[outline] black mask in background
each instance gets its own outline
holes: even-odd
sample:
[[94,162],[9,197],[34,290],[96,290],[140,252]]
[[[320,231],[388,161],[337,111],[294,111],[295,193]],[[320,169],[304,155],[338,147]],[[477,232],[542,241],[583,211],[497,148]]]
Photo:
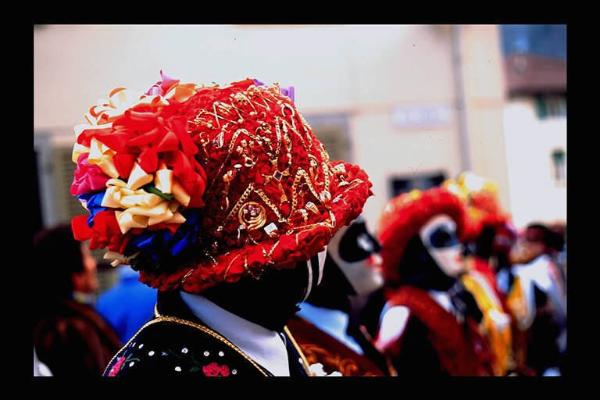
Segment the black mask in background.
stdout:
[[351,301],[350,297],[363,296],[367,295],[377,288],[374,273],[369,271],[371,267],[367,265],[370,257],[380,252],[381,246],[375,237],[370,233],[364,220],[359,217],[347,227],[340,230],[328,245],[322,282],[313,292],[307,301],[316,306],[349,312],[351,307]]
[[482,318],[482,314],[474,298],[463,286],[458,279],[446,275],[431,256],[429,252],[422,242],[420,236],[416,234],[408,243],[403,258],[399,267],[401,268],[401,284],[411,285],[426,290],[444,291],[448,293],[451,301],[453,305],[460,314],[469,316],[480,322]]
[[408,242],[401,261],[398,267],[401,272],[400,283],[414,286],[426,290],[435,290],[446,291],[456,283],[456,279],[445,274],[436,263],[423,243],[419,235],[414,235]]
[[321,284],[312,292],[307,300],[307,302],[316,306],[321,307],[340,310],[348,313],[350,309],[350,303],[349,296],[355,294],[353,287],[343,273],[331,258],[327,256],[325,263]]
[[496,234],[495,228],[492,226],[486,225],[482,230],[476,240],[475,245],[475,255],[480,258],[485,259],[489,259],[493,254],[493,245]]
[[233,284],[225,283],[206,290],[203,295],[221,307],[243,318],[269,329],[280,332],[291,317],[299,310],[298,305],[302,300],[307,290],[308,272],[305,263],[301,263],[292,269],[274,269],[266,270],[260,278],[245,277]]

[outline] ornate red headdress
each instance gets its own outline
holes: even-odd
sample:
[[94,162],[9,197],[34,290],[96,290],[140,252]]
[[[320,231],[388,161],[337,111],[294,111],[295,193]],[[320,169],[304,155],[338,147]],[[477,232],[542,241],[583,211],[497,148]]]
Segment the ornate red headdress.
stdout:
[[406,245],[411,238],[419,233],[420,229],[434,216],[445,214],[452,218],[456,223],[459,236],[464,234],[464,206],[459,198],[444,188],[434,188],[424,191],[414,190],[408,193],[401,194],[388,202],[380,218],[379,227],[379,239],[382,245],[381,256],[383,260],[383,271],[387,282],[396,282],[399,278],[398,266],[403,255]]
[[282,89],[249,79],[221,88],[217,85],[208,87],[186,84],[164,77],[142,96],[133,96],[123,89],[114,89],[107,103],[91,108],[87,126],[75,128],[79,132],[74,150],[74,160],[78,164],[72,190],[92,215],[76,217],[72,223],[76,239],[91,239],[91,248],[109,247],[108,257],[141,271],[142,282],[161,290],[181,288],[196,293],[222,282],[235,282],[245,275],[255,276],[265,268],[289,268],[321,251],[338,229],[358,216],[371,192],[368,177],[358,166],[341,162],[332,162],[324,148],[294,105],[292,89]]
[[467,211],[465,214],[465,232],[464,239],[468,241],[475,240],[481,233],[485,226],[492,226],[497,227],[507,225],[511,220],[510,214],[503,211],[498,200],[497,187],[495,183],[488,179],[483,178],[471,172],[462,172],[456,180],[450,179],[444,182],[443,186],[458,196],[464,202]]

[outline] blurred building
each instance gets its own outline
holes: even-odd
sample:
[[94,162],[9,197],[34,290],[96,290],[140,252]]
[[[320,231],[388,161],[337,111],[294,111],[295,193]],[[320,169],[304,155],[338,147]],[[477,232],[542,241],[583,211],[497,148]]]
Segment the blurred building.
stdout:
[[[35,33],[34,100],[35,156],[38,167],[42,224],[48,224],[69,219],[71,215],[82,213],[82,208],[68,193],[74,165],[70,161],[70,149],[74,140],[72,127],[81,122],[86,110],[114,87],[123,86],[144,90],[159,79],[159,69],[184,81],[224,84],[249,77],[296,87],[296,103],[333,157],[359,163],[372,177],[375,195],[366,205],[365,216],[374,229],[385,202],[393,195],[414,188],[427,188],[468,169],[498,182],[502,204],[524,222],[533,207],[535,218],[561,218],[565,212],[561,191],[546,192],[553,200],[539,194],[548,210],[543,214],[540,205],[526,202],[538,194],[522,188],[524,174],[531,172],[530,162],[544,166],[527,180],[534,181],[544,174],[553,177],[552,160],[564,159],[565,146],[550,144],[548,138],[555,136],[558,144],[567,134],[559,128],[548,128],[552,133],[543,133],[549,125],[531,114],[536,94],[515,95],[506,76],[501,30],[495,25],[440,26],[386,25],[288,26],[284,25],[176,26],[88,26],[67,25],[37,27]],[[527,163],[521,142],[531,149]],[[555,158],[544,158],[548,150],[555,153]],[[531,126],[542,126],[535,133]]]
[[559,25],[519,25],[502,27],[503,48],[505,55],[505,70],[508,98],[504,116],[506,153],[509,160],[508,167],[508,180],[510,184],[510,208],[516,225],[521,226],[535,220],[547,222],[566,222],[566,199],[567,89],[566,58],[566,27]]

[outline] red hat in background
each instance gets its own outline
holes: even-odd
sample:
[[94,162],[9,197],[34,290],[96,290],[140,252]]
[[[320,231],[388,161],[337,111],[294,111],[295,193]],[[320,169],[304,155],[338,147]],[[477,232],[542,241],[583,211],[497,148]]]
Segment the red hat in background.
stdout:
[[357,166],[340,161],[332,162],[324,148],[287,94],[294,93],[252,79],[236,82],[226,87],[186,84],[164,77],[145,94],[119,112],[110,109],[98,123],[102,111],[95,110],[96,125],[81,131],[73,155],[79,166],[73,189],[92,215],[86,220],[79,218],[72,223],[79,239],[97,238],[96,248],[108,246],[114,259],[130,264],[141,271],[141,280],[150,286],[163,290],[181,289],[196,293],[223,282],[234,282],[246,275],[254,276],[266,268],[289,268],[321,251],[335,233],[358,216],[371,192],[371,184],[365,172]]
[[435,188],[424,191],[416,190],[399,195],[388,202],[380,218],[379,227],[379,239],[382,245],[381,256],[383,260],[383,271],[387,282],[396,282],[399,278],[398,266],[403,256],[408,241],[417,234],[426,223],[437,215],[447,215],[456,222],[458,235],[462,236],[464,232],[464,207],[460,199],[448,190],[441,188]]
[[452,179],[446,180],[442,186],[449,190],[458,196],[464,203],[466,207],[464,241],[470,241],[475,240],[481,233],[485,226],[499,227],[510,224],[511,216],[503,210],[499,202],[497,185],[492,180],[481,177],[471,172],[462,172],[456,180]]

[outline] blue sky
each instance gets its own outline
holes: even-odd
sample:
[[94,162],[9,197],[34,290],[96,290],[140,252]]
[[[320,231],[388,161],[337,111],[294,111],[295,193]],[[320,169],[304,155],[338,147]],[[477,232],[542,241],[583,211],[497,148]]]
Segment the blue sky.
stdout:
[[555,58],[566,59],[566,25],[502,25],[501,30],[503,51],[506,56],[518,53],[535,54]]

